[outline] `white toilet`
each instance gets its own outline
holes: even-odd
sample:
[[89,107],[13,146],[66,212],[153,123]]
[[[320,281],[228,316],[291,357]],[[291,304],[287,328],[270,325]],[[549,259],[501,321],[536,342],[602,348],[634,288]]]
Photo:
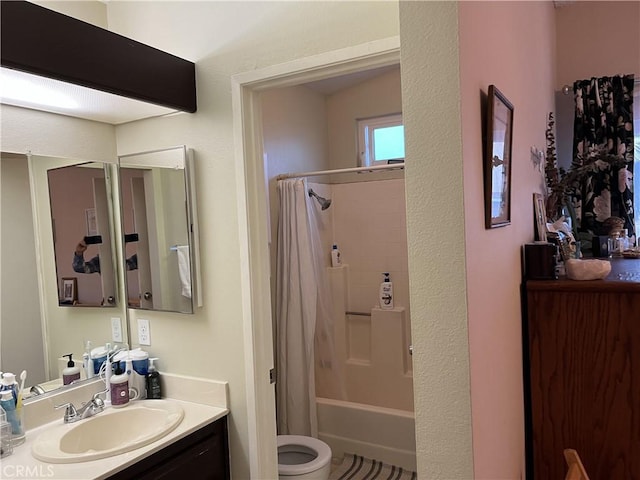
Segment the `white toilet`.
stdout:
[[280,480],[327,480],[330,474],[331,462],[331,448],[324,442],[312,437],[293,435],[279,435],[277,438],[278,460],[278,471]]

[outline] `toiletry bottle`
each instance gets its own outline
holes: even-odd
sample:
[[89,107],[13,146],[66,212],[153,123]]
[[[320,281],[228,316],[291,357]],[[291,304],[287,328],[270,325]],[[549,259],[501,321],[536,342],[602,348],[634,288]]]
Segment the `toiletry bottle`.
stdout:
[[162,397],[161,387],[160,380],[160,375],[155,366],[154,362],[158,358],[150,358],[149,361],[148,373],[146,377],[146,391],[147,399],[161,399]]
[[379,295],[380,307],[382,309],[393,309],[393,285],[390,279],[390,274],[387,272],[385,272],[383,281],[380,285]]
[[85,378],[92,378],[95,374],[91,357],[91,352],[92,346],[91,341],[86,341],[85,346],[85,350],[82,355],[83,359],[83,367],[85,374]]
[[333,244],[331,252],[331,265],[332,267],[336,267],[341,266],[342,263],[341,258],[340,252],[336,244]]
[[20,419],[16,411],[16,404],[10,391],[4,390],[0,395],[0,405],[6,413],[7,419],[11,426],[12,435],[12,444],[15,444],[13,438],[24,437],[24,433],[22,427]]
[[2,392],[7,391],[11,392],[14,399],[14,404],[18,403],[17,402],[18,392],[18,384],[15,378],[15,374],[9,372],[5,372],[2,377],[0,384],[0,391]]
[[12,430],[11,424],[7,420],[6,412],[0,405],[0,459],[9,455],[13,452],[13,447],[11,442]]
[[117,408],[126,406],[129,401],[129,392],[128,375],[126,375],[120,367],[118,362],[113,362],[112,367],[115,373],[110,378],[110,395],[111,405]]
[[75,381],[80,379],[80,368],[76,365],[72,358],[72,354],[67,354],[62,357],[69,357],[69,361],[67,363],[67,367],[62,371],[63,381],[63,385],[68,385]]

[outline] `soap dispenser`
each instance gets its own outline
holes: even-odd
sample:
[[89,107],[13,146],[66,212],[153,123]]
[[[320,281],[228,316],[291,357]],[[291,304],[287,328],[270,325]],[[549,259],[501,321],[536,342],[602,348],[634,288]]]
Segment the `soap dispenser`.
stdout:
[[75,381],[80,379],[80,369],[75,363],[72,358],[72,353],[62,356],[70,358],[67,363],[67,367],[62,371],[63,381],[63,385],[68,385]]
[[383,274],[384,278],[383,282],[380,284],[379,297],[380,308],[388,310],[393,309],[393,285],[390,279],[390,273],[384,272]]
[[115,373],[111,375],[109,380],[110,388],[110,395],[111,405],[116,408],[123,407],[127,405],[129,401],[129,390],[128,375],[124,373],[118,362],[112,362],[112,368]]
[[147,399],[162,399],[162,394],[160,380],[160,375],[155,366],[154,362],[158,358],[150,358],[149,362],[148,372],[146,378],[146,391]]
[[342,265],[341,256],[340,252],[337,245],[333,243],[331,253],[331,266],[334,267],[338,267]]

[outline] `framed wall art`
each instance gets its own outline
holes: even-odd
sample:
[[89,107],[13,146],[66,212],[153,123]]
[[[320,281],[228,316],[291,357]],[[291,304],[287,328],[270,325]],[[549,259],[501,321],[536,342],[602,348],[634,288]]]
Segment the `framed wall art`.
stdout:
[[490,85],[488,91],[484,164],[485,227],[489,229],[509,225],[511,221],[511,172],[513,116],[514,109],[512,105],[500,91],[494,85]]

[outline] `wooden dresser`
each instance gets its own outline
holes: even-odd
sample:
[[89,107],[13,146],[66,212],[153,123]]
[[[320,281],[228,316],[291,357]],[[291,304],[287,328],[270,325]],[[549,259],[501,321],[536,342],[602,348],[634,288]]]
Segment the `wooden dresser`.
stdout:
[[527,478],[539,480],[563,479],[566,472],[562,449],[575,448],[580,455],[591,480],[640,480],[640,259],[612,259],[612,271],[606,279],[593,281],[551,280],[527,280],[524,285],[523,335]]

